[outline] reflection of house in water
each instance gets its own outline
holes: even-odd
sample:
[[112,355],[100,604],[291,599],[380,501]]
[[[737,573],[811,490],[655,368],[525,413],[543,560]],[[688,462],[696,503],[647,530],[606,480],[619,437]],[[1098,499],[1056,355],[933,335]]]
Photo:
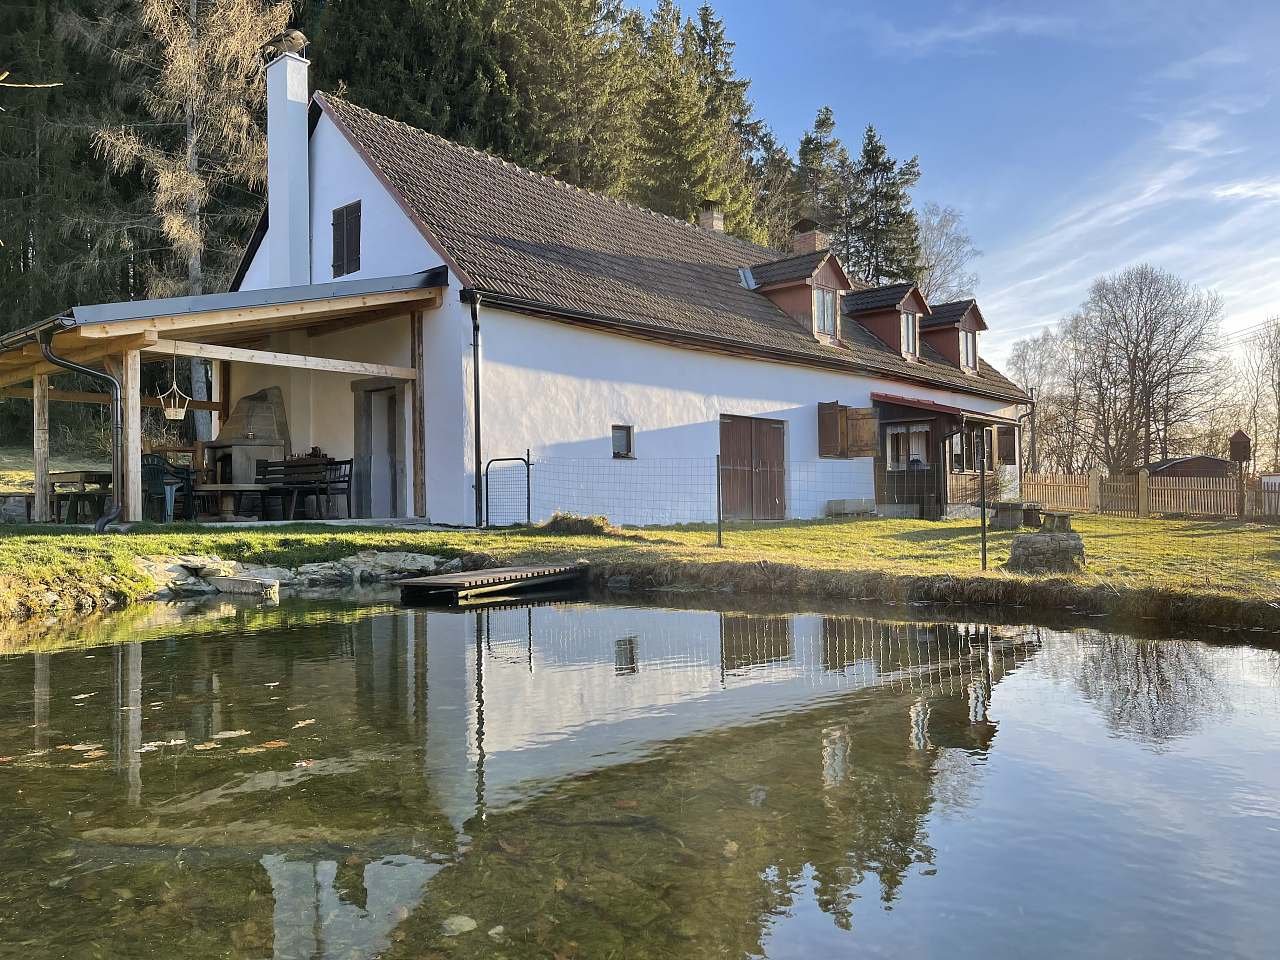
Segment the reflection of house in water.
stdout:
[[[821,826],[802,855],[833,905],[842,902],[860,866],[841,861],[856,838],[890,890],[895,882],[884,864],[897,863],[915,841],[897,836],[901,823],[874,821],[879,809],[905,810],[900,794],[910,792],[911,825],[931,804],[932,750],[987,750],[994,731],[985,714],[993,683],[1031,652],[1026,645],[991,642],[994,628],[813,615],[762,616],[696,611],[568,605],[474,611],[380,611],[316,621],[297,620],[286,604],[277,629],[244,630],[237,623],[194,644],[171,640],[115,647],[108,659],[70,663],[64,676],[58,656],[33,660],[35,744],[45,744],[70,691],[89,688],[86,671],[111,667],[100,694],[76,716],[104,724],[79,736],[109,742],[120,775],[120,803],[140,807],[148,844],[198,852],[183,831],[198,825],[216,857],[245,859],[245,869],[266,871],[274,898],[273,937],[275,957],[372,957],[386,950],[395,925],[426,903],[427,890],[456,882],[438,874],[457,832],[482,833],[487,819],[524,831],[521,811],[544,800],[556,810],[560,792],[588,789],[594,774],[616,770],[641,790],[664,771],[642,760],[678,754],[693,773],[760,752],[757,736],[768,738],[777,769],[788,763],[788,774],[745,790],[751,807],[812,811]],[[312,765],[247,773],[228,762],[226,780],[190,796],[185,782],[157,773],[145,745],[163,739],[200,743],[243,727],[257,740],[278,736],[303,743],[316,731]],[[874,703],[901,755],[919,754],[908,782],[895,780],[895,767],[872,771],[865,755],[866,703]],[[118,857],[137,836],[107,828],[94,835]],[[753,866],[745,850],[738,869],[756,877],[778,867],[776,856]],[[332,826],[332,841],[314,840],[316,818]],[[270,828],[263,834],[239,835],[236,830],[258,823]],[[465,873],[470,854],[447,869]],[[318,723],[292,733],[303,717]]]

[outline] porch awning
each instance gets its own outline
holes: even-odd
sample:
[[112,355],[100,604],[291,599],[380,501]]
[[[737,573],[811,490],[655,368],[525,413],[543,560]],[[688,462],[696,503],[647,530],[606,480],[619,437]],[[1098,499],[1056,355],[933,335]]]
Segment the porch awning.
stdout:
[[128,349],[164,356],[191,356],[279,366],[291,366],[358,375],[414,379],[414,371],[402,368],[239,348],[228,344],[280,331],[305,329],[316,334],[372,322],[414,310],[439,306],[447,280],[447,268],[439,267],[416,274],[204,295],[79,306],[59,315],[0,336],[0,389],[60,370],[44,361],[37,341],[50,338],[61,356],[82,364],[100,365],[105,357]]
[[950,415],[962,419],[1010,425],[1016,425],[1017,420],[986,412],[972,410],[922,399],[874,392],[870,395],[872,401],[886,403]]

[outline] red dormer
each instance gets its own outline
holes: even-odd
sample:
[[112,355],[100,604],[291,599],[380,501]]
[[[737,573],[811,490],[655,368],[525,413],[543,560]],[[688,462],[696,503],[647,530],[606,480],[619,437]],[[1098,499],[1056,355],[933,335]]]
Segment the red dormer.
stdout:
[[[841,299],[852,286],[838,260],[828,249],[826,238],[806,220],[796,226],[796,245],[799,249],[790,257],[763,263],[742,270],[744,285],[764,295],[820,341],[835,343],[840,337]],[[819,249],[807,249],[821,244]]]
[[913,283],[905,282],[856,291],[846,296],[844,306],[845,317],[858,323],[890,347],[902,353],[906,359],[919,359],[921,327],[931,318],[931,309],[917,287]]
[[965,299],[933,306],[931,315],[922,324],[923,340],[952,364],[967,372],[977,374],[979,366],[979,354],[978,345],[979,333],[988,328],[975,300]]

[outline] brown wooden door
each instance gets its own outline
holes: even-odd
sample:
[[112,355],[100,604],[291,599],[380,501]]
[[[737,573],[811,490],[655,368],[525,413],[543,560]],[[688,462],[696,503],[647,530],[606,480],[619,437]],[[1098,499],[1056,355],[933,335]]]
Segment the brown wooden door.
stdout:
[[721,492],[723,513],[726,519],[776,520],[785,518],[785,426],[782,421],[726,415],[721,417]]

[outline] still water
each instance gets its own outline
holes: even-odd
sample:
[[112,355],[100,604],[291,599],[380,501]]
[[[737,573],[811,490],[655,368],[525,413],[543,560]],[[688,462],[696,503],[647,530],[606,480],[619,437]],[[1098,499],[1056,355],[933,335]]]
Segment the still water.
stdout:
[[914,608],[793,615],[573,604],[462,612],[403,610],[386,605],[292,603],[268,612],[218,608],[182,617],[133,612],[75,638],[72,650],[0,656],[0,955],[29,958],[633,958],[886,956],[989,957],[1275,956],[1280,935],[1280,654],[1250,645],[1143,639],[1095,630],[942,622]]

